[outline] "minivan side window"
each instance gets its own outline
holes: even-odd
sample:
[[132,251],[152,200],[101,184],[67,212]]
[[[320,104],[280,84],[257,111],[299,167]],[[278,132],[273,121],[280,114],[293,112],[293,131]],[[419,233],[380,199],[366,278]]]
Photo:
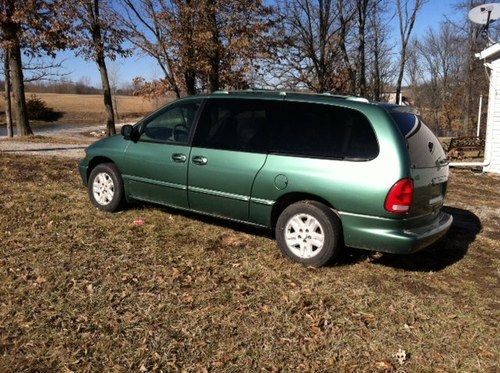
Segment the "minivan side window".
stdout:
[[287,155],[363,161],[375,158],[379,152],[378,142],[370,123],[366,117],[356,110],[329,105],[285,101],[280,112],[280,123],[272,126],[270,152]]
[[142,126],[140,140],[151,141],[155,141],[179,144],[187,144],[189,140],[189,135],[198,109],[200,108],[201,101],[192,101],[194,102],[181,103],[174,106],[169,106],[152,117],[148,119]]
[[193,142],[193,146],[198,147],[249,152],[266,152],[265,137],[264,133],[270,121],[270,102],[265,100],[243,99],[209,99],[204,106],[197,128]]

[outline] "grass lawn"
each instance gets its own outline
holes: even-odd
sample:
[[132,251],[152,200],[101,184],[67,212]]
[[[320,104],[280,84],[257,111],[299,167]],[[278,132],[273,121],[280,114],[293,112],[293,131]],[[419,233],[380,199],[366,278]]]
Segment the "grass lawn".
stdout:
[[[117,214],[103,213],[92,207],[80,182],[74,160],[16,156],[1,154],[0,162],[0,372],[105,371],[269,371],[498,371],[499,351],[499,306],[498,301],[500,177],[453,170],[449,184],[448,209],[455,217],[454,225],[445,239],[428,250],[409,256],[386,255],[350,250],[338,265],[319,269],[306,268],[282,258],[270,233],[148,205],[137,205]],[[407,356],[399,361],[393,356],[401,348]],[[135,219],[144,219],[145,225],[133,225]]]

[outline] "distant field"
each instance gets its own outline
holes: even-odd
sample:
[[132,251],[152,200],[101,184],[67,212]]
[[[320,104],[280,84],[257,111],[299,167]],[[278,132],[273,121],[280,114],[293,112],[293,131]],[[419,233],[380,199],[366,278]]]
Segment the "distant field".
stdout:
[[[61,123],[90,124],[97,124],[105,122],[105,110],[102,95],[96,95],[60,94],[50,93],[37,93],[36,95],[45,101],[48,106],[59,112],[63,113],[62,118],[57,121]],[[168,100],[164,99],[155,101],[150,101],[134,96],[116,96],[118,116],[118,121],[125,121],[135,119],[144,115],[150,112]],[[4,112],[4,100],[2,96],[0,99],[0,110]],[[25,97],[29,98],[33,93],[27,93]]]

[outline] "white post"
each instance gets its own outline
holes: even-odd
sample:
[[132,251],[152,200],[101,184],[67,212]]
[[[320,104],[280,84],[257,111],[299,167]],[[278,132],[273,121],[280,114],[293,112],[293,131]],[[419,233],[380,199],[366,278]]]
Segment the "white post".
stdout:
[[397,99],[398,99],[398,105],[401,105],[402,103],[402,94],[400,91],[399,96]]
[[481,94],[479,98],[479,106],[477,122],[477,130],[476,137],[479,137],[480,135],[480,129],[481,117],[482,105],[482,101],[483,95]]

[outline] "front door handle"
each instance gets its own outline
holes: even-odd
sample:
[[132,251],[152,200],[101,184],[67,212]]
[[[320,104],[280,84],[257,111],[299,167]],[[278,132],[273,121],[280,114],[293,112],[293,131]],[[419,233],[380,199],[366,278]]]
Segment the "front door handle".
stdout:
[[195,156],[192,158],[192,162],[195,164],[200,165],[206,165],[208,163],[208,159],[206,157],[202,156]]
[[186,162],[187,158],[187,156],[183,154],[179,153],[175,153],[171,155],[173,156],[171,157],[174,162],[178,162],[181,163]]

